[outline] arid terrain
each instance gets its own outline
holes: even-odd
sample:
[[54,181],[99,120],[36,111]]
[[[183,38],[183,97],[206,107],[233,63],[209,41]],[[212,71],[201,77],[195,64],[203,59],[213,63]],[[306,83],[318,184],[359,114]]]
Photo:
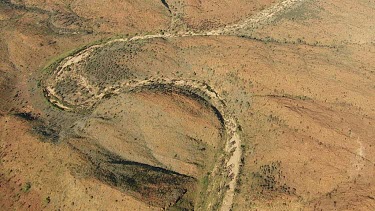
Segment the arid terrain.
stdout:
[[256,210],[375,210],[375,1],[371,0],[272,0],[233,1],[199,0],[154,0],[150,1],[108,0],[83,1],[67,0],[0,0],[0,210]]

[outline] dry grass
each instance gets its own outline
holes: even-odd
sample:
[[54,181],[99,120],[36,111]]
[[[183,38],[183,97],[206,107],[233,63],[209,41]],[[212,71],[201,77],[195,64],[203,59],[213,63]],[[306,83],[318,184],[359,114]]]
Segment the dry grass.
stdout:
[[[245,29],[234,32],[246,37],[226,36],[201,36],[150,40],[132,45],[114,44],[95,53],[79,71],[94,84],[104,86],[124,80],[162,77],[205,81],[224,98],[228,108],[238,120],[244,152],[241,175],[235,199],[234,210],[294,210],[305,209],[370,210],[375,204],[374,158],[375,116],[374,55],[372,17],[373,1],[309,1],[290,11],[279,16],[270,24],[257,28]],[[198,100],[174,93],[150,92],[123,93],[98,102],[93,110],[86,113],[72,113],[61,111],[47,103],[37,82],[43,74],[40,70],[60,55],[93,41],[120,33],[144,33],[168,28],[171,24],[169,11],[159,2],[104,2],[99,3],[55,1],[46,3],[25,1],[25,8],[2,4],[0,8],[0,125],[1,185],[5,190],[1,192],[0,203],[6,209],[58,209],[120,209],[126,206],[130,210],[158,209],[145,203],[140,196],[92,176],[92,156],[102,159],[95,151],[103,150],[124,159],[159,167],[195,177],[199,180],[191,190],[198,190],[207,184],[206,172],[211,168],[221,141],[219,134],[220,124],[213,112]],[[240,2],[186,1],[180,3],[168,2],[172,10],[177,8],[186,27],[201,30],[233,23],[270,5],[272,1],[258,1],[253,4]],[[49,139],[33,133],[32,126],[41,125],[59,132],[59,144],[51,143]],[[19,112],[30,112],[39,118],[34,121],[26,121],[12,114]],[[50,15],[52,10],[60,10],[59,15]],[[193,194],[187,197],[186,204],[194,198]],[[81,151],[73,150],[72,146],[80,147]],[[27,183],[31,186],[24,192]],[[191,206],[184,204],[179,207]]]

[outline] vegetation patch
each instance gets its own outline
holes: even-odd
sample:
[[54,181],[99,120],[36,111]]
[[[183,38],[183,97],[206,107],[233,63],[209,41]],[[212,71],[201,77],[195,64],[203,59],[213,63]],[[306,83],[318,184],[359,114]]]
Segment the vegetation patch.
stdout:
[[276,192],[288,194],[295,194],[296,189],[294,188],[289,187],[287,184],[282,182],[283,178],[282,171],[280,167],[281,163],[280,161],[275,161],[277,162],[271,162],[270,164],[266,164],[259,167],[259,171],[255,172],[252,173],[253,182],[251,186],[252,190],[257,192],[259,194],[263,194],[267,192],[269,193]]

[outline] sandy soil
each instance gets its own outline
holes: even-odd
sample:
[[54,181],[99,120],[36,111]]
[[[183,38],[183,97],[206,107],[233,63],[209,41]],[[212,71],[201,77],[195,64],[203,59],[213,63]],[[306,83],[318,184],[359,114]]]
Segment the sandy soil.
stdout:
[[[95,45],[86,49],[74,56],[67,58],[58,66],[56,71],[57,76],[63,76],[63,70],[71,66],[80,62],[91,54],[94,49],[117,42],[136,41],[157,38],[167,38],[193,36],[218,35],[245,28],[254,27],[259,25],[268,23],[274,19],[277,14],[284,13],[302,2],[298,1],[287,0],[275,5],[271,8],[265,10],[251,18],[244,21],[240,24],[236,24],[212,31],[204,32],[198,34],[189,32],[182,34],[162,34],[139,36],[133,37],[129,39],[121,39],[113,40],[104,44],[99,45]],[[236,183],[240,169],[241,156],[241,141],[237,129],[238,126],[233,117],[226,117],[225,113],[221,111],[225,121],[225,128],[227,128],[228,138],[225,149],[226,153],[233,153],[228,159],[227,157],[226,165],[228,169],[226,173],[231,179],[228,185],[229,187],[224,196],[221,210],[230,210],[233,205],[233,200],[236,187]],[[108,87],[102,92],[98,92],[99,89],[88,84],[86,79],[79,75],[80,84],[85,90],[96,90],[96,92],[92,95],[95,100],[89,99],[85,102],[79,101],[80,105],[84,105],[88,103],[94,104],[104,96],[108,94],[120,92],[122,89],[130,87],[135,88],[153,84],[165,84],[176,86],[188,87],[187,89],[191,90],[198,89],[202,92],[210,96],[210,100],[220,100],[220,97],[213,93],[206,93],[210,90],[201,90],[202,85],[192,84],[185,81],[169,82],[163,78],[163,82],[154,82],[154,79],[146,80],[130,84],[126,82],[117,87]],[[57,96],[52,87],[47,86],[46,91],[48,92],[47,97],[55,99],[62,100],[62,96]],[[56,104],[55,105],[65,110],[70,110],[72,109],[60,102],[56,102],[55,100],[49,101]],[[64,79],[53,78],[51,83]],[[71,100],[68,104],[73,105],[75,100]],[[69,77],[72,77],[72,72],[69,70]],[[77,69],[77,67],[72,70]]]
[[[304,1],[288,0],[272,3],[268,1],[254,3],[250,12],[237,1],[229,6],[224,2],[168,2],[170,10],[159,2],[122,2],[117,8],[118,12],[112,14],[113,3],[103,2],[108,6],[98,10],[98,5],[82,2],[49,2],[29,1],[14,3],[2,3],[0,21],[1,86],[0,112],[2,121],[1,133],[1,185],[7,190],[2,192],[1,203],[5,208],[66,209],[116,209],[126,206],[133,210],[158,209],[145,203],[152,200],[153,196],[142,197],[92,175],[91,165],[96,162],[108,163],[96,147],[108,146],[116,156],[127,151],[113,146],[134,137],[113,132],[112,121],[122,112],[103,117],[111,124],[92,124],[110,133],[101,133],[94,137],[74,132],[80,122],[90,117],[87,113],[107,102],[119,103],[124,93],[141,93],[152,87],[172,87],[199,95],[223,117],[225,130],[223,151],[216,154],[207,149],[207,156],[215,157],[215,165],[205,164],[203,168],[189,162],[189,154],[200,147],[189,152],[184,159],[151,151],[150,161],[146,161],[148,151],[137,152],[138,161],[193,176],[198,180],[198,196],[187,196],[178,207],[192,207],[189,199],[208,197],[197,209],[246,210],[297,210],[304,209],[371,210],[374,206],[374,131],[374,87],[373,60],[374,52],[371,22],[373,2]],[[88,62],[115,64],[109,72],[121,75],[129,71],[130,80],[120,78],[111,85],[110,80],[89,75]],[[149,115],[170,115],[174,118],[185,118],[196,113],[174,113],[178,107],[164,105],[168,99],[162,94],[149,101],[139,101],[166,107],[165,113],[149,111]],[[100,42],[73,54],[70,50],[118,32],[133,34]],[[104,51],[129,57],[117,64],[116,57],[106,57],[105,52],[97,62],[94,55]],[[213,116],[208,109],[195,124],[201,128]],[[61,62],[51,66],[56,68],[47,73],[38,72],[61,58]],[[191,101],[197,102],[190,95],[189,100],[176,100],[175,105],[184,105]],[[107,204],[112,191],[115,195],[115,203]],[[153,127],[160,123],[147,123],[146,117],[143,126]],[[226,13],[215,19],[223,8],[229,8]],[[171,130],[182,134],[193,129]],[[173,201],[181,193],[168,195]],[[172,141],[177,137],[164,133]],[[74,200],[77,195],[83,196],[82,200]],[[125,124],[131,124],[131,120],[124,118]],[[100,136],[96,145],[92,140]],[[120,108],[128,109],[132,107],[127,105]],[[70,89],[61,91],[65,85]]]

